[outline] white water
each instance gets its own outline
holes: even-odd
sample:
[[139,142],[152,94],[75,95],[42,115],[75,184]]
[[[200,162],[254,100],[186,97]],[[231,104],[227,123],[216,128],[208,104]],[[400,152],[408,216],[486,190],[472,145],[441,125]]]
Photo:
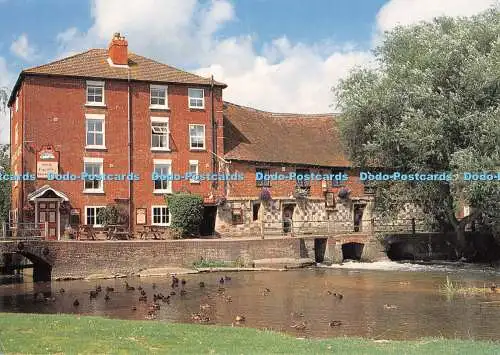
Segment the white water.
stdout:
[[333,264],[330,266],[319,264],[317,265],[320,267],[339,269],[367,270],[390,271],[400,271],[423,272],[472,272],[494,274],[500,275],[500,269],[492,267],[487,265],[471,264],[459,262],[420,263],[410,262],[382,261],[367,263],[352,261],[348,261],[341,264]]

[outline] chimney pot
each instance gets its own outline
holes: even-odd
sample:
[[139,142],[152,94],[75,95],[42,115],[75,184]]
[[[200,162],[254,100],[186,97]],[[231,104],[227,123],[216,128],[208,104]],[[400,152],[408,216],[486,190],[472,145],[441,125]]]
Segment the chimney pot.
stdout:
[[113,64],[120,65],[128,65],[128,43],[125,39],[119,32],[115,32],[108,49],[108,54]]

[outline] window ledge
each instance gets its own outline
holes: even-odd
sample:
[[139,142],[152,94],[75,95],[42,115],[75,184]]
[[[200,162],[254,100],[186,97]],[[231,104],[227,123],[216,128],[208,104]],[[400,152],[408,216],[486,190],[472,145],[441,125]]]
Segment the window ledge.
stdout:
[[151,147],[151,151],[164,152],[171,152],[171,149],[167,148],[153,147]]
[[169,110],[171,109],[167,106],[159,105],[150,105],[149,108],[151,110]]
[[105,108],[107,107],[106,104],[102,103],[86,103],[85,106],[88,107],[92,107]]
[[156,194],[172,194],[172,191],[170,190],[154,190],[153,193]]
[[205,111],[205,107],[203,106],[204,107],[199,107],[189,106],[189,109],[192,110],[201,111]]
[[106,150],[108,149],[104,146],[96,146],[89,145],[85,146],[85,149],[88,150]]
[[84,188],[83,193],[88,194],[104,194],[104,190],[91,190],[85,189]]
[[190,151],[206,151],[206,148],[190,148]]

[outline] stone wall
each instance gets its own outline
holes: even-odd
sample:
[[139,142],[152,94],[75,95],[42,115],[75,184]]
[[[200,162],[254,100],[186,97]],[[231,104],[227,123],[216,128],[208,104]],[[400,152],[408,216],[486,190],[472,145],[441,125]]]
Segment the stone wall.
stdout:
[[[289,239],[245,240],[190,240],[110,242],[106,241],[59,241],[25,242],[24,252],[28,257],[33,256],[43,257],[42,262],[52,264],[52,278],[82,278],[94,274],[102,274],[110,276],[120,274],[126,275],[133,274],[145,269],[172,266],[181,266],[192,267],[194,262],[202,257],[206,260],[231,261],[240,260],[247,263],[256,259],[281,258],[300,258],[301,252],[301,238],[291,238]],[[2,242],[0,246],[0,254],[18,252],[17,243]],[[48,253],[43,255],[44,247],[48,248]]]

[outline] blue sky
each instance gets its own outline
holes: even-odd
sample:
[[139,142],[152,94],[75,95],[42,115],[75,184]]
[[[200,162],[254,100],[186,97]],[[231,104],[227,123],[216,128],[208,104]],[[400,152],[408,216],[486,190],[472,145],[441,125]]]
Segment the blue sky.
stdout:
[[[12,87],[21,69],[41,64],[94,47],[106,47],[114,32],[120,31],[129,40],[129,50],[204,76],[213,74],[215,78],[228,84],[223,98],[237,103],[271,111],[292,112],[330,112],[335,110],[335,98],[330,89],[355,66],[374,67],[372,48],[383,39],[383,32],[391,29],[398,24],[409,25],[441,15],[466,16],[481,12],[500,0],[311,0],[171,0],[0,0],[0,13],[4,14],[0,27],[0,86]],[[0,118],[0,141],[4,140],[8,133],[5,120]]]

